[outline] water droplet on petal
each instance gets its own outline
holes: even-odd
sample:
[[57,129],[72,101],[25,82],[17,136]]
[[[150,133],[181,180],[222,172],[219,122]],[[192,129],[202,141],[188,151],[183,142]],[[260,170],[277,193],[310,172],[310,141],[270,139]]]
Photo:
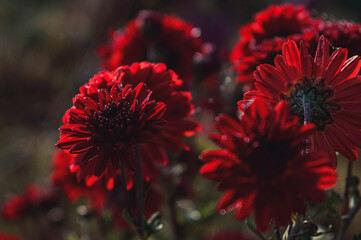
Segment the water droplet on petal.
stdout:
[[200,28],[193,28],[191,31],[191,35],[193,38],[197,38],[201,36],[201,32]]

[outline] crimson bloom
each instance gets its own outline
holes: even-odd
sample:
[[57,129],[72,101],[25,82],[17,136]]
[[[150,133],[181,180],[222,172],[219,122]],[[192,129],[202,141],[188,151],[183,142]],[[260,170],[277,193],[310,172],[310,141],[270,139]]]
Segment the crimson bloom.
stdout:
[[166,108],[164,103],[160,103],[149,100],[150,92],[143,83],[139,83],[135,88],[128,84],[123,88],[119,85],[113,85],[110,92],[104,89],[99,91],[97,102],[89,98],[78,99],[74,102],[75,108],[71,109],[69,113],[72,123],[64,125],[60,128],[61,134],[61,138],[57,144],[58,148],[69,149],[69,153],[86,153],[83,157],[84,162],[94,161],[95,163],[93,171],[96,176],[101,176],[110,161],[114,169],[119,168],[120,163],[129,169],[136,169],[136,161],[129,161],[129,159],[135,159],[135,150],[132,148],[137,144],[143,143],[149,141],[153,135],[159,133],[162,125],[165,124],[165,120],[161,118]]
[[353,56],[354,55],[361,55],[361,24],[347,21],[314,21],[310,30],[321,35],[321,34],[325,36],[333,47],[338,47],[347,48],[349,55]]
[[336,151],[351,160],[356,160],[358,157],[356,150],[361,148],[361,134],[360,130],[361,126],[361,78],[358,74],[361,67],[360,57],[356,56],[347,59],[347,49],[337,49],[329,57],[329,45],[328,41],[325,37],[321,36],[319,41],[315,59],[310,56],[302,41],[299,49],[294,41],[289,41],[283,45],[283,53],[275,58],[275,67],[267,64],[259,66],[255,74],[255,86],[258,90],[245,93],[245,98],[248,99],[256,96],[265,98],[273,102],[277,102],[283,100],[287,100],[291,106],[292,113],[299,116],[301,125],[304,121],[304,106],[308,104],[310,112],[310,121],[317,126],[318,131],[314,132],[310,138],[315,151],[323,150],[327,152],[330,156],[332,164],[335,168],[337,164]]
[[4,220],[9,221],[15,221],[19,219],[23,216],[24,211],[27,206],[27,201],[22,196],[16,195],[6,200],[6,202],[2,205],[1,210],[1,215]]
[[74,155],[76,165],[82,166],[83,176],[101,176],[108,168],[118,169],[121,163],[127,170],[135,172],[136,167],[137,151],[135,146],[138,146],[141,159],[144,170],[144,174],[147,179],[152,178],[157,174],[155,163],[165,164],[167,159],[163,149],[175,152],[187,147],[182,143],[182,137],[191,135],[199,128],[197,124],[185,118],[193,112],[193,106],[190,102],[191,98],[190,92],[180,91],[182,83],[174,72],[167,70],[164,64],[152,64],[144,62],[134,64],[130,66],[123,66],[112,72],[104,72],[96,75],[86,84],[80,88],[80,92],[73,100],[74,106],[68,110],[63,119],[64,124],[60,129],[60,139],[56,146],[63,149],[69,149],[70,153]]
[[205,163],[200,172],[203,177],[220,182],[217,189],[225,192],[219,201],[217,207],[217,211],[226,212],[236,209],[235,218],[239,221],[247,218],[254,212],[256,226],[259,231],[265,232],[268,228],[271,221],[280,226],[285,226],[291,222],[292,213],[305,214],[306,210],[305,201],[324,201],[326,196],[323,191],[333,186],[336,182],[336,174],[334,169],[329,166],[329,157],[325,154],[319,153],[301,154],[306,145],[304,139],[315,131],[315,126],[311,124],[299,126],[297,117],[290,114],[288,102],[282,101],[273,108],[271,104],[263,99],[256,98],[250,106],[242,105],[243,114],[239,121],[233,119],[225,115],[220,115],[216,120],[220,134],[213,134],[209,137],[223,149],[203,152],[201,158]]
[[129,65],[133,63],[142,61],[157,62],[164,62],[167,66],[175,71],[185,82],[185,88],[193,76],[193,56],[196,52],[200,51],[202,42],[200,38],[200,30],[195,28],[189,23],[183,21],[175,16],[171,15],[170,16],[150,11],[141,11],[137,18],[129,22],[123,30],[119,31],[115,31],[110,35],[110,39],[108,44],[101,47],[98,52],[102,60],[102,65],[105,70],[113,70],[122,65]]
[[306,9],[304,6],[296,6],[289,4],[277,6],[273,5],[265,10],[260,12],[254,17],[254,21],[240,28],[239,32],[241,37],[240,41],[236,45],[231,54],[231,61],[234,65],[234,69],[238,72],[238,82],[248,82],[254,80],[253,73],[257,66],[263,63],[271,63],[276,55],[281,53],[282,43],[289,39],[297,41],[303,40],[306,42],[311,41],[314,37],[315,33],[306,29],[311,25],[311,23],[318,20],[313,20],[310,13]]
[[15,195],[10,196],[1,206],[1,215],[4,220],[9,221],[15,221],[20,219],[25,216],[37,211],[46,211],[50,209],[55,206],[58,200],[57,196],[53,188],[40,188],[33,184],[29,184],[23,194]]

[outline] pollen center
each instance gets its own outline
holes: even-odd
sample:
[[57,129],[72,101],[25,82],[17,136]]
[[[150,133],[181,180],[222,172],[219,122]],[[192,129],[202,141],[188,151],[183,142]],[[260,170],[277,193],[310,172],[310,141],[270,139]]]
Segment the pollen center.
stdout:
[[319,130],[325,129],[326,125],[332,123],[333,120],[329,111],[339,109],[339,106],[330,103],[333,92],[324,82],[323,80],[317,80],[305,78],[298,83],[290,87],[288,93],[282,97],[289,102],[291,107],[291,112],[299,117],[300,124],[303,124],[305,119],[305,115],[304,113],[306,108],[309,121],[315,124]]
[[107,104],[102,111],[98,112],[94,112],[94,124],[98,129],[99,133],[106,139],[112,143],[121,142],[129,142],[131,139],[134,122],[133,121],[133,113],[130,109],[129,103],[125,103],[121,106],[119,106],[114,102]]

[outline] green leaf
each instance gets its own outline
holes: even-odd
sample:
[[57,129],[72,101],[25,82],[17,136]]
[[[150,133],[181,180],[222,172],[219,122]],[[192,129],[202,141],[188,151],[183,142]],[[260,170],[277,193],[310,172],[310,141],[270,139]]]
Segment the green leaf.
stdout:
[[129,212],[127,209],[123,209],[121,216],[132,226],[136,226],[133,224],[135,223],[135,219],[133,217]]

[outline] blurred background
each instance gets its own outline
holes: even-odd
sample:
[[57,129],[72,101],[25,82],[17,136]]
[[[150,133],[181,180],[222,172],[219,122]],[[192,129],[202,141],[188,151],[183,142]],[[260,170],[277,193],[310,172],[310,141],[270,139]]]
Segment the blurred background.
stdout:
[[[272,4],[280,4],[286,2],[306,5],[315,16],[322,16],[332,20],[345,18],[361,23],[361,0],[314,0],[284,1],[254,0],[250,1],[234,0],[111,0],[104,1],[98,0],[0,0],[0,165],[0,198],[11,192],[21,193],[29,182],[34,182],[40,185],[47,185],[48,177],[51,171],[51,162],[58,137],[58,131],[63,113],[72,105],[71,99],[78,92],[78,88],[99,70],[99,61],[96,52],[100,44],[106,42],[109,30],[121,27],[137,15],[140,10],[149,9],[167,13],[172,13],[200,28],[204,42],[211,42],[225,51],[232,49],[238,38],[238,27],[252,20],[253,14]],[[342,189],[344,183],[345,161],[341,161],[338,171],[340,175],[338,189]],[[0,230],[18,231],[18,227],[0,222]],[[354,221],[351,232],[357,233],[361,229],[359,221]],[[354,167],[360,177],[361,165],[359,160]],[[228,214],[229,223],[233,221],[232,214]],[[208,190],[215,191],[213,186]]]

